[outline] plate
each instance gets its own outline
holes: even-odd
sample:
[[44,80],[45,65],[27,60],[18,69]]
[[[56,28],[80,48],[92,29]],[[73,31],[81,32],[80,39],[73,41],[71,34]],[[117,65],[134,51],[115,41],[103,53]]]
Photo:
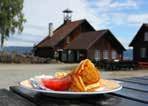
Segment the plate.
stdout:
[[35,92],[44,94],[49,96],[56,97],[72,98],[85,97],[87,97],[93,95],[103,94],[108,93],[115,92],[122,89],[122,86],[120,82],[114,80],[110,80],[102,79],[100,80],[103,85],[103,86],[97,89],[95,90],[97,91],[91,92],[79,92],[63,91],[59,91],[49,90],[39,89],[33,88],[30,82],[30,80],[25,80],[20,82],[19,85],[21,87],[26,90],[30,91],[31,92]]

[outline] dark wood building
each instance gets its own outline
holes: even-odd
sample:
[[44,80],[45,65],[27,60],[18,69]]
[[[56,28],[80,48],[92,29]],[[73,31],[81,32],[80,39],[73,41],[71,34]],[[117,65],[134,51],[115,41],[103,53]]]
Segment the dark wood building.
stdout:
[[133,47],[133,60],[137,62],[148,62],[148,24],[143,24],[133,39],[129,46],[132,47]]
[[82,60],[83,59],[88,58],[92,60],[97,61],[105,60],[112,61],[116,59],[121,60],[122,60],[123,56],[123,52],[125,49],[121,44],[114,36],[109,30],[101,30],[97,31],[94,31],[82,33],[74,40],[68,45],[66,49],[67,49],[68,53],[67,60],[70,61],[76,61],[78,62]]
[[80,35],[80,33],[91,31],[95,31],[95,29],[86,21],[88,20],[82,19],[84,20],[72,21],[64,22],[61,26],[54,31],[52,36],[49,36],[49,35],[38,44],[34,47],[34,52],[35,56],[46,57],[53,57],[55,53],[55,51],[59,53],[60,56],[61,54],[61,53],[67,46],[68,45],[76,38]]

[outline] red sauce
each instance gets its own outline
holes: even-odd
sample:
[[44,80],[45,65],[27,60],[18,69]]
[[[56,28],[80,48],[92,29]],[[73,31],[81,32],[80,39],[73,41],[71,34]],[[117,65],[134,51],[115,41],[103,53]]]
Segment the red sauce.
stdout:
[[68,76],[61,78],[56,78],[42,79],[42,82],[45,87],[56,91],[63,91],[68,90],[71,84],[71,79],[72,81],[71,76],[68,75]]

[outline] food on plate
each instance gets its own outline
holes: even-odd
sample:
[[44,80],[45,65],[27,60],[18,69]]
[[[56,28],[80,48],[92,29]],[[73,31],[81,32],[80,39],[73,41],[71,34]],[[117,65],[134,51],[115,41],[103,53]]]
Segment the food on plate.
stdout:
[[117,89],[118,90],[119,90],[123,87],[122,86],[114,81],[110,80],[102,79],[101,76],[100,72],[89,59],[84,59],[86,60],[81,61],[79,65],[73,70],[69,72],[56,72],[54,76],[47,75],[43,75],[37,76],[33,78],[30,78],[30,80],[26,80],[21,82],[20,85],[22,85],[25,87],[33,89],[46,90],[63,91],[67,91],[78,92],[89,92],[102,91],[106,91],[106,92]]
[[70,73],[68,72],[56,72],[54,76],[57,78],[61,78],[66,76]]
[[100,79],[100,81],[101,85],[106,87],[108,89],[114,89],[120,86],[118,83],[114,83],[116,82],[112,80]]
[[70,89],[71,91],[82,92],[91,91],[95,91],[95,89],[99,88],[101,85],[100,81],[101,77],[99,70],[97,69],[96,68],[92,62],[88,59],[84,59],[86,60],[81,61],[79,65],[77,66],[75,70],[71,72],[72,80],[72,85],[71,83]]
[[43,86],[49,89],[55,90],[58,91],[62,91],[67,90],[71,91],[80,92],[95,91],[95,89],[99,88],[101,85],[100,80],[101,76],[100,78],[100,73],[99,71],[89,59],[86,59],[80,62],[80,63],[73,71],[69,72],[58,72],[54,74],[56,75],[52,78],[42,78],[42,82],[41,80]]

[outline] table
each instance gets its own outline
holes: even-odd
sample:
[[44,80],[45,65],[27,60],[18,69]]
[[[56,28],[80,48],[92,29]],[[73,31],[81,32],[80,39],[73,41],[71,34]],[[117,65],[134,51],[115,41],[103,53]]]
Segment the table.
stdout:
[[115,79],[121,82],[123,86],[122,90],[118,91],[114,93],[105,94],[101,95],[95,95],[90,97],[73,99],[63,98],[56,98],[47,96],[33,92],[31,93],[25,90],[20,89],[20,87],[16,86],[11,86],[9,90],[3,89],[0,90],[0,106],[148,106],[148,76],[143,76],[145,77],[137,77],[121,79]]

